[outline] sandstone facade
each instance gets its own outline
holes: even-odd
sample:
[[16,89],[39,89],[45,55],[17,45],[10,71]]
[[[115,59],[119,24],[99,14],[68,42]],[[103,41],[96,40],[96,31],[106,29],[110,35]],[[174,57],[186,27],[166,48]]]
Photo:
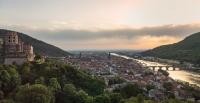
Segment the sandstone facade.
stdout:
[[16,32],[7,32],[9,33],[2,35],[4,36],[0,36],[0,55],[2,59],[3,57],[3,63],[6,64],[12,64],[14,63],[19,64],[23,64],[25,62],[29,61],[33,61],[34,59],[34,54],[32,45],[25,43],[21,40]]

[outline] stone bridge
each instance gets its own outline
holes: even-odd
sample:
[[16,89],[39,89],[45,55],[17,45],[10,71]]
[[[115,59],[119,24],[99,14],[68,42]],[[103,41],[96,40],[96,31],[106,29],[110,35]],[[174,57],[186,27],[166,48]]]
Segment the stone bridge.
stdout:
[[173,66],[167,65],[169,66],[146,66],[146,68],[152,69],[154,71],[159,69],[169,71],[169,70],[173,71],[177,70],[175,71],[180,70],[182,70],[178,67]]

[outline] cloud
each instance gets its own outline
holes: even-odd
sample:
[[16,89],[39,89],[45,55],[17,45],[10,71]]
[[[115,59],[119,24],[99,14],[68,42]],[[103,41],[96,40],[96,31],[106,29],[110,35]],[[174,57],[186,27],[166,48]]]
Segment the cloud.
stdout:
[[35,27],[21,26],[16,26],[16,25],[8,27],[8,28],[23,32],[41,40],[43,40],[47,42],[58,46],[65,49],[70,48],[121,48],[125,49],[126,48],[146,49],[155,47],[160,45],[172,43],[176,42],[193,33],[198,32],[200,31],[200,24],[186,24],[184,25],[168,25],[149,27],[145,27],[137,29],[131,28],[120,29],[112,30],[97,30],[97,31],[70,29],[43,29]]
[[186,25],[167,25],[151,27],[146,27],[138,29],[134,29],[129,28],[127,29],[109,30],[99,30],[97,31],[81,30],[66,29],[60,30],[34,30],[28,31],[30,34],[43,38],[54,40],[59,40],[80,41],[86,40],[105,39],[118,39],[116,38],[125,39],[132,39],[137,38],[143,36],[150,36],[154,37],[167,36],[171,37],[182,38],[196,32],[199,32],[200,30],[200,25],[198,24],[188,24]]

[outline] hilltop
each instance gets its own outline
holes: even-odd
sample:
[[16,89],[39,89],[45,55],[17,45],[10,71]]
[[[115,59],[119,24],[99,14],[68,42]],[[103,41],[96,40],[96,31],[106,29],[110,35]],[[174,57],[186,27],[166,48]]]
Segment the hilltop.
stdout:
[[200,58],[200,32],[193,34],[187,37],[183,40],[177,43],[172,44],[168,45],[165,45],[155,48],[151,50],[146,51],[142,53],[141,54],[145,56],[152,56],[162,58],[169,59],[173,59],[177,60],[190,62],[199,64]]
[[[17,32],[18,36],[22,39],[22,41],[33,46],[34,47],[34,51],[35,53],[47,56],[54,56],[58,57],[70,55],[71,54],[53,45],[49,44],[37,39],[31,37],[26,34]],[[7,30],[3,29],[0,29],[0,37],[4,35],[8,32],[16,32],[14,31]]]

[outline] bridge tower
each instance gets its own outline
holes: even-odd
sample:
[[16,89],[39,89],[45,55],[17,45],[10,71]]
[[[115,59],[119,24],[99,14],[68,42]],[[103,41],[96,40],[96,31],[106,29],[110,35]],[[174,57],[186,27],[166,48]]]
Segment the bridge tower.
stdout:
[[111,53],[109,51],[108,55],[108,59],[111,59]]
[[79,59],[81,59],[82,55],[81,51],[79,54]]
[[166,71],[170,70],[169,69],[169,66],[166,66]]
[[152,67],[154,72],[156,67],[154,66],[153,66]]

